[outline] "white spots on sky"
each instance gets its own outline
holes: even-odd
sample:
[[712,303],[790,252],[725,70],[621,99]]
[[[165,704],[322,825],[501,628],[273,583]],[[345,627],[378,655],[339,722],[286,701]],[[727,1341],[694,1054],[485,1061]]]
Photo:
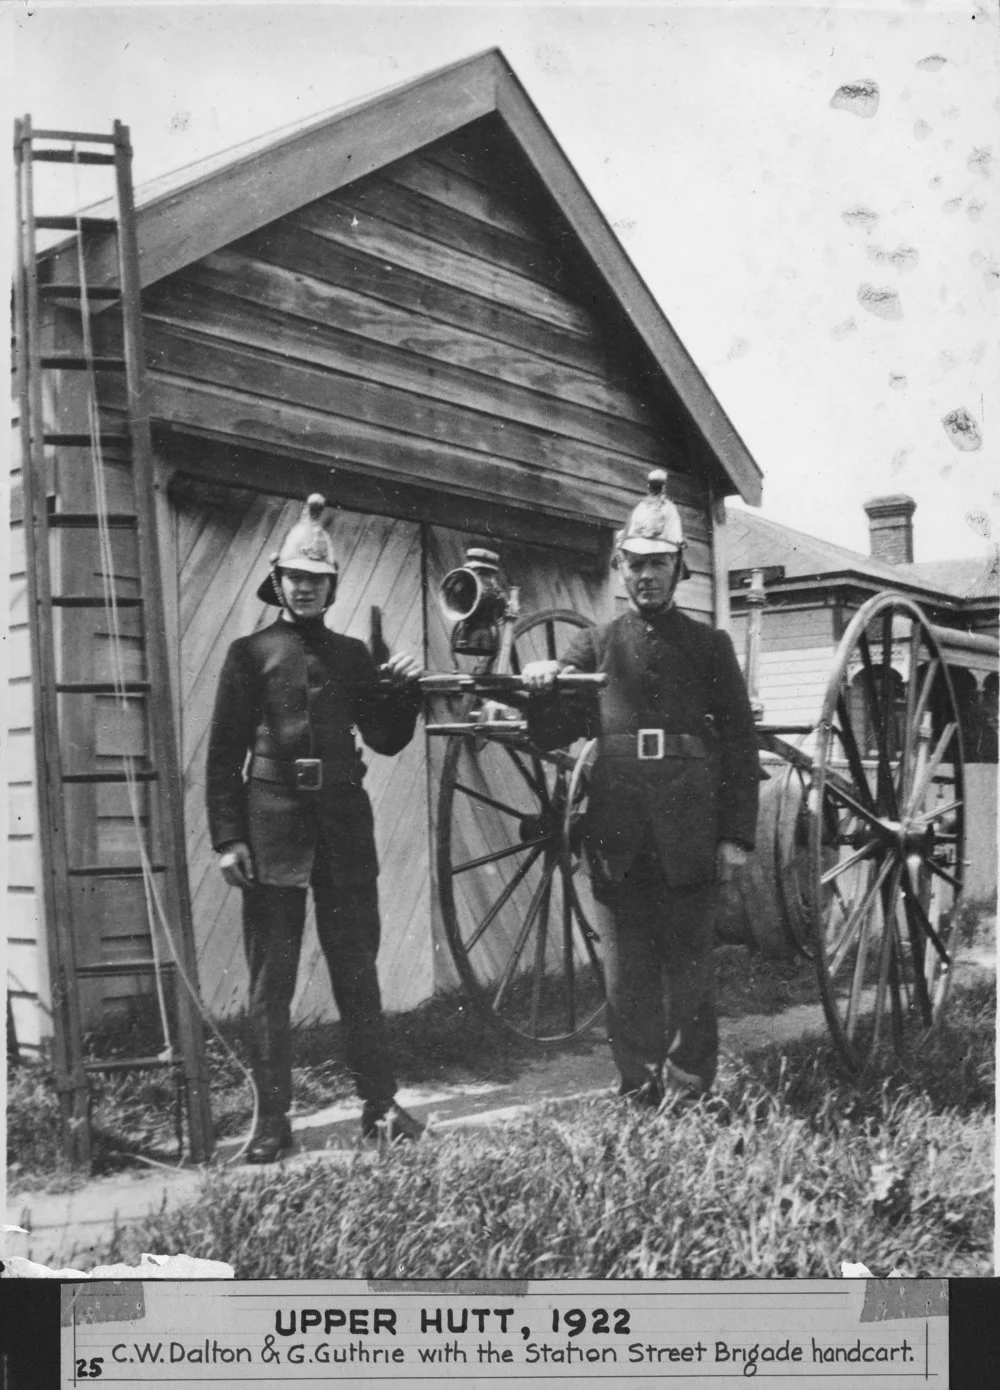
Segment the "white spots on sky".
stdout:
[[988,347],[986,339],[979,339],[973,347],[970,353],[970,361],[975,365],[981,364],[985,357]]
[[928,187],[933,189],[939,187],[942,182],[942,175],[934,175],[928,182]]
[[947,480],[953,470],[953,464],[947,464],[938,469],[938,473],[941,478]]
[[963,405],[945,414],[941,421],[946,433],[956,448],[964,452],[976,451],[982,447],[982,436],[977,421]]
[[968,169],[986,180],[990,177],[993,158],[992,146],[975,147],[966,161]]
[[[981,510],[971,510],[965,514],[965,520],[967,524],[975,533],[988,540],[992,535],[992,527],[988,514]],[[1000,502],[999,498],[994,493],[994,500]]]
[[839,86],[831,98],[830,106],[835,109],[844,110],[862,118],[873,118],[878,110],[880,96],[878,84],[873,78],[862,78]]
[[898,292],[893,288],[879,287],[865,283],[859,286],[857,293],[858,302],[869,312],[878,317],[889,320],[898,320],[903,318],[902,306]]
[[925,119],[919,119],[914,123],[913,130],[913,135],[919,142],[924,140],[931,134],[932,128]]
[[889,264],[902,274],[911,270],[918,264],[920,254],[914,246],[900,246],[893,250],[887,250],[881,247],[869,246],[867,252],[868,258],[877,264]]
[[909,446],[897,449],[893,455],[890,464],[890,474],[895,477],[904,470],[907,464],[911,450]]
[[790,263],[786,262],[782,262],[776,266],[777,274],[783,279],[789,281],[797,279],[799,273],[796,267]]
[[870,208],[864,205],[859,204],[842,211],[842,220],[850,226],[855,227],[863,227],[866,232],[870,232],[877,223],[879,218],[878,214]]
[[953,105],[942,112],[943,119],[956,120],[961,113],[959,106]]
[[831,330],[831,337],[836,341],[842,341],[857,331],[857,326],[853,316],[834,326]]
[[944,150],[950,152],[954,147],[954,141],[949,138],[943,142],[943,146]]
[[837,253],[831,245],[827,244],[823,250],[823,261],[826,267],[831,269],[837,265],[838,261]]
[[937,54],[933,54],[927,56],[916,63],[916,67],[921,70],[931,72],[939,71],[945,65],[947,60],[944,56]]
[[732,342],[727,353],[728,360],[733,361],[738,360],[748,355],[751,349],[751,344],[746,338],[740,337],[735,337]]
[[966,214],[969,219],[974,222],[978,222],[985,210],[986,205],[982,202],[976,199],[972,199],[966,206]]
[[612,224],[614,229],[622,238],[626,238],[635,233],[637,225],[637,221],[633,219],[617,220]]
[[191,111],[177,111],[170,119],[168,128],[171,133],[187,131],[190,127],[191,123]]
[[894,390],[901,390],[906,389],[908,385],[908,381],[905,374],[891,372],[888,381],[889,387]]

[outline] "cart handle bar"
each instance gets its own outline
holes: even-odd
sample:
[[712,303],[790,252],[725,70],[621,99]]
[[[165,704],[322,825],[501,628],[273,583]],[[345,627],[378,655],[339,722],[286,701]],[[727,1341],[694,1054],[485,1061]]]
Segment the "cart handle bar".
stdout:
[[[434,673],[420,677],[417,683],[423,693],[430,694],[473,693],[478,694],[506,691],[527,691],[523,676],[511,673],[500,674]],[[555,684],[557,689],[601,688],[607,683],[607,676],[602,673],[562,673],[556,675]]]

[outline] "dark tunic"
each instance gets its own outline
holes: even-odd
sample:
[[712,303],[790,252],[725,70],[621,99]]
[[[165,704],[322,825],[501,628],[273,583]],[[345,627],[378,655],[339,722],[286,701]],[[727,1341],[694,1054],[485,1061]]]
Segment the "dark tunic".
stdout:
[[[358,640],[331,631],[320,622],[297,624],[280,618],[270,626],[231,644],[220,678],[209,740],[206,786],[210,834],[215,849],[240,840],[250,845],[259,885],[306,887],[310,884],[317,845],[322,843],[332,881],[343,886],[373,881],[378,873],[370,801],[361,784],[366,768],[354,738],[356,728],[368,747],[387,756],[402,750],[412,737],[420,698],[414,690],[383,691],[376,689],[377,673],[366,646]],[[247,753],[286,764],[298,758],[321,758],[324,763],[324,785],[321,791],[307,791],[246,775]]]
[[[649,620],[632,611],[604,626],[579,632],[562,660],[582,672],[605,672],[609,678],[594,707],[578,701],[561,733],[599,738],[585,829],[588,855],[611,882],[619,882],[642,849],[653,848],[668,886],[680,888],[713,880],[716,845],[726,839],[753,848],[758,801],[759,763],[752,711],[730,638],[672,609]],[[634,742],[642,729],[663,731],[666,757],[640,761]]]

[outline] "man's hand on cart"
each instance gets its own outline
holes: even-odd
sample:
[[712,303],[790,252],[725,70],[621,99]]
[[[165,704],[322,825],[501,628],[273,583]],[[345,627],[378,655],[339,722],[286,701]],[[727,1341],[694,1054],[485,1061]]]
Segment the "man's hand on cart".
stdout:
[[542,660],[528,663],[521,672],[522,679],[526,688],[530,692],[546,692],[554,689],[558,675],[576,669],[564,665],[558,661],[552,660]]
[[379,669],[382,676],[387,677],[391,685],[395,687],[401,687],[415,683],[425,674],[424,669],[416,659],[407,653],[398,653],[391,656]]
[[253,887],[256,876],[251,853],[249,846],[243,842],[233,842],[223,847],[219,855],[219,867],[228,885],[244,890]]

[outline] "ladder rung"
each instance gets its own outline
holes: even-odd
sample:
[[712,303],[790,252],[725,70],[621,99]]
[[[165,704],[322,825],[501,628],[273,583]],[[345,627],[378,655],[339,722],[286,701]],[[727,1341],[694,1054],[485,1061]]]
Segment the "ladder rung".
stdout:
[[158,969],[171,972],[175,967],[174,962],[168,961],[158,963],[151,957],[129,960],[76,966],[77,976],[96,977],[109,977],[147,973],[153,973]]
[[117,139],[115,135],[85,133],[81,132],[32,129],[29,137],[33,140],[41,139],[101,144],[115,144]]
[[[83,295],[83,287],[75,284],[51,284],[39,287],[39,295],[43,298],[77,298]],[[116,287],[105,287],[87,287],[86,294],[89,299],[100,300],[119,300],[122,292]]]
[[107,356],[95,356],[91,358],[74,354],[60,354],[44,354],[40,359],[40,365],[45,368],[72,370],[80,370],[92,368],[96,370],[126,370],[126,359]]
[[[51,602],[53,607],[72,609],[102,609],[106,607],[108,601],[103,597],[96,597],[77,595],[52,595]],[[143,606],[143,599],[136,597],[116,597],[115,606],[119,608],[135,608]]]
[[109,218],[82,216],[78,219],[71,215],[59,215],[57,216],[36,216],[35,221],[35,229],[46,230],[64,230],[75,231],[79,228],[84,231],[111,230],[117,228],[118,224],[115,218]]
[[83,151],[36,150],[32,152],[32,160],[40,162],[78,163],[83,164],[106,165],[113,165],[117,162],[115,156]]
[[[88,447],[92,445],[93,438],[90,434],[65,432],[45,432],[43,436],[43,443],[69,447]],[[101,431],[99,437],[102,446],[108,445],[113,446],[119,444],[130,446],[131,442],[131,435],[119,431],[107,432]]]
[[169,1060],[156,1056],[98,1061],[88,1061],[83,1063],[85,1072],[97,1073],[161,1067],[165,1068],[169,1067],[174,1068],[182,1065],[182,1059],[178,1058]]
[[[62,513],[56,512],[47,517],[48,527],[75,529],[97,528],[101,523],[101,517],[95,513]],[[103,519],[103,524],[113,528],[134,528],[137,521],[135,514],[123,513],[107,513]]]
[[151,690],[151,684],[147,681],[124,681],[120,686],[113,682],[56,682],[55,689],[57,693],[80,694],[116,694],[120,692],[126,694],[146,694]]
[[[108,865],[91,865],[69,868],[68,873],[70,877],[140,877],[144,871],[141,865],[112,866]],[[153,864],[149,866],[151,872],[159,874],[165,872],[165,866]]]
[[[116,784],[128,782],[129,778],[125,772],[110,771],[62,774],[61,781],[65,784]],[[157,780],[159,775],[155,770],[144,770],[131,773],[132,780],[140,782],[149,782]]]

